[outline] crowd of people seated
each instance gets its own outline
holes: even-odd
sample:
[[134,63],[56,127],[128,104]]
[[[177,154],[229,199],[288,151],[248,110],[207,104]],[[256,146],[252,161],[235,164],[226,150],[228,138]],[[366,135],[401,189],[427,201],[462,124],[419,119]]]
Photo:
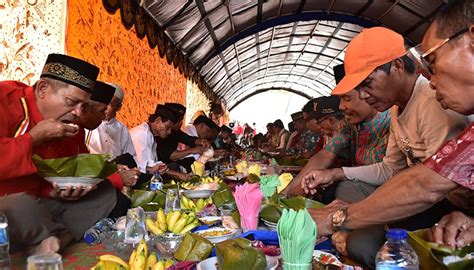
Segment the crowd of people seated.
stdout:
[[[281,164],[305,166],[282,193],[287,196],[308,196],[327,204],[323,209],[307,209],[317,224],[319,237],[332,235],[332,242],[340,253],[367,267],[374,267],[376,253],[385,241],[386,227],[393,227],[411,230],[430,228],[432,240],[452,248],[463,247],[474,241],[474,155],[472,115],[474,110],[474,2],[467,0],[453,1],[437,14],[425,33],[422,43],[415,47],[408,46],[403,36],[387,28],[377,27],[364,29],[348,44],[343,64],[334,67],[336,85],[330,96],[312,99],[302,108],[295,108],[288,131],[280,119],[267,124],[267,134],[257,133],[249,125],[236,127],[216,124],[217,108],[209,117],[204,114],[197,115],[189,125],[183,125],[187,107],[177,103],[157,104],[155,110],[138,126],[129,129],[116,118],[127,94],[119,84],[98,81],[99,67],[68,55],[52,54],[48,56],[39,80],[32,86],[13,81],[0,81],[0,153],[5,159],[0,165],[0,210],[9,218],[11,251],[26,250],[32,254],[58,252],[72,241],[81,239],[85,231],[101,218],[123,216],[130,207],[130,200],[122,191],[149,181],[153,174],[160,173],[167,179],[190,180],[191,166],[211,146],[216,156],[230,156],[250,147],[271,155]],[[74,156],[83,153],[110,154],[118,165],[118,171],[96,186],[61,189],[40,177],[32,158],[34,154],[46,159]]]

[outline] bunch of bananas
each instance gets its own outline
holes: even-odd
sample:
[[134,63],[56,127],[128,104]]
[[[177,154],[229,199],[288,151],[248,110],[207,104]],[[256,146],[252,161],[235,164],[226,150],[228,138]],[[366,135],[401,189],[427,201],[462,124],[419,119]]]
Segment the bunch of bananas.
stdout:
[[[193,188],[194,186],[195,185],[191,182],[180,182],[180,187],[184,189],[187,189],[188,190]],[[172,185],[176,185],[177,183],[173,180],[169,183]]]
[[222,183],[222,179],[216,176],[212,177],[207,176],[209,177],[203,177],[201,178],[201,182],[206,183],[211,183],[213,182],[218,183]]
[[116,256],[108,254],[99,256],[99,262],[94,266],[90,269],[97,270],[120,270],[124,269],[135,270],[164,270],[172,266],[174,262],[171,260],[159,261],[155,252],[148,254],[148,250],[146,244],[144,240],[142,240],[135,250],[134,249],[129,259],[128,263]]
[[181,196],[181,206],[183,209],[187,209],[192,210],[196,212],[198,212],[202,211],[203,207],[207,205],[208,204],[212,204],[213,202],[212,198],[210,197],[205,200],[202,198],[198,199],[196,203],[192,200],[184,196]]
[[146,218],[146,224],[147,230],[155,235],[159,235],[165,232],[171,232],[177,234],[184,234],[200,224],[198,220],[194,211],[192,212],[186,213],[182,211],[169,211],[166,216],[164,212],[161,208],[157,211],[157,215],[156,222],[149,218]]

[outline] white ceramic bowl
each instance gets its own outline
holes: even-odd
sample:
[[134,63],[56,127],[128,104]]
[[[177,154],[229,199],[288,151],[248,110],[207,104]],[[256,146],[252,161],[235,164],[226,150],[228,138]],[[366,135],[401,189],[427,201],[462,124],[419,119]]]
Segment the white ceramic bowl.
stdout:
[[[195,233],[207,239],[212,243],[219,243],[232,238],[236,233],[237,231],[220,227],[213,227],[215,228],[205,229],[207,230],[196,231]],[[224,235],[218,236],[206,236],[202,235],[203,233],[208,232],[212,232],[214,231],[230,231],[230,232]]]
[[104,180],[99,178],[81,177],[45,177],[45,180],[51,183],[51,184],[56,183],[60,189],[66,189],[67,186],[72,186],[73,188],[77,188],[78,186],[82,186],[83,188],[87,188],[98,184]]
[[183,193],[187,198],[192,199],[203,198],[207,198],[211,196],[216,191],[212,190],[184,190]]
[[199,218],[199,222],[200,221],[205,224],[210,225],[214,224],[222,220],[223,219],[219,216],[209,216],[205,217]]
[[[211,257],[197,264],[196,269],[199,270],[218,270],[218,262],[217,257]],[[266,270],[275,270],[278,266],[279,264],[278,257],[276,257],[266,256],[267,265]]]

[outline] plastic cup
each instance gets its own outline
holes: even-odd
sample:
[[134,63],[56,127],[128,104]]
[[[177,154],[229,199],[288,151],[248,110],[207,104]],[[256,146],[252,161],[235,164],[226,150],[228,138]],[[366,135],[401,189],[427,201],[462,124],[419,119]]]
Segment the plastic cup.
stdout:
[[55,254],[35,255],[28,257],[27,262],[27,269],[30,270],[62,270],[63,268],[61,255],[54,253]]
[[242,232],[244,233],[251,230],[256,230],[258,226],[258,217],[241,217],[240,220],[241,220],[241,224]]

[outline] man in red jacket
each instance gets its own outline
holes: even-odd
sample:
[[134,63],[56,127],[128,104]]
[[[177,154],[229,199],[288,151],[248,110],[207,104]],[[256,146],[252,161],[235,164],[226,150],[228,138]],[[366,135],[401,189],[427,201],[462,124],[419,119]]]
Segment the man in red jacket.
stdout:
[[[72,57],[52,53],[47,59],[39,80],[33,87],[17,82],[10,81],[0,82],[0,156],[4,157],[0,167],[0,211],[5,213],[9,221],[11,252],[26,248],[32,253],[42,253],[57,252],[73,239],[80,239],[83,233],[98,220],[107,216],[117,203],[114,188],[107,180],[96,186],[85,188],[79,187],[74,189],[70,186],[62,191],[56,184],[51,188],[46,188],[51,185],[36,174],[37,170],[31,158],[35,154],[47,158],[61,157],[65,140],[77,136],[79,129],[77,125],[83,106],[89,101],[90,93],[94,88],[99,69],[91,64]],[[75,145],[68,145],[68,149],[73,149]]]

